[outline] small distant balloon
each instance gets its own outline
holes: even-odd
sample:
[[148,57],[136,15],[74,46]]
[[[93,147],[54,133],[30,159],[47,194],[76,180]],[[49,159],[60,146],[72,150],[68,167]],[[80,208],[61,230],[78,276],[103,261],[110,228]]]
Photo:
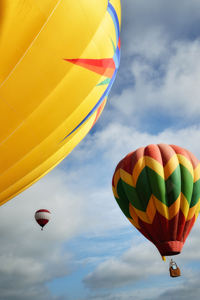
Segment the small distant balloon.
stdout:
[[38,210],[35,214],[35,219],[40,226],[42,227],[41,230],[43,230],[43,228],[49,221],[51,217],[51,213],[47,210],[45,209],[42,209]]

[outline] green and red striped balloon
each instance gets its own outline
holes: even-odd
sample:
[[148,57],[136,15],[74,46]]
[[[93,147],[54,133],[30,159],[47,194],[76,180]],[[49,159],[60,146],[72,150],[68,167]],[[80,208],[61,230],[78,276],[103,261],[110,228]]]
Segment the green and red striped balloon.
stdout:
[[178,146],[162,144],[155,145],[153,144],[146,147],[142,147],[129,154],[119,162],[114,173],[112,183],[113,189],[113,193],[118,204],[125,215],[134,226],[149,240],[156,246],[162,256],[179,254],[198,216],[200,207],[200,162],[191,152]]

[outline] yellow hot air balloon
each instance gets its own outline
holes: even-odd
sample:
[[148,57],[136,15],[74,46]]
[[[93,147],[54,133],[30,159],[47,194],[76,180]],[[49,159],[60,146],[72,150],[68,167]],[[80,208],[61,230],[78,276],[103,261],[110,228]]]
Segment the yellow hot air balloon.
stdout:
[[14,0],[2,0],[0,4],[0,24],[1,28],[0,43],[0,170],[0,205],[9,200],[21,192],[42,177],[60,162],[82,139],[88,132],[96,121],[104,106],[109,92],[115,78],[119,64],[120,56],[120,27],[121,13],[120,0],[28,0],[24,1]]

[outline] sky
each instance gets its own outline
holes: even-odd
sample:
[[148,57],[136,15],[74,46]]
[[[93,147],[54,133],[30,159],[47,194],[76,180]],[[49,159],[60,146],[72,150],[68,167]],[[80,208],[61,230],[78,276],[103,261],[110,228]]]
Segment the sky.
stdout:
[[[174,258],[181,270],[182,276],[175,279],[169,277],[168,262],[163,262],[155,246],[144,238],[131,224],[120,210],[113,196],[111,182],[116,165],[125,155],[139,147],[158,143],[175,144],[191,151],[200,159],[200,103],[199,99],[200,91],[200,2],[196,0],[122,0],[121,61],[118,73],[104,110],[98,121],[87,136],[79,144],[57,167],[35,184],[12,200],[3,205],[0,210],[0,300],[150,300],[199,299],[200,287],[199,283],[200,267],[200,218],[195,224],[180,255]],[[51,213],[51,220],[42,232],[34,219],[35,210],[46,207]]]

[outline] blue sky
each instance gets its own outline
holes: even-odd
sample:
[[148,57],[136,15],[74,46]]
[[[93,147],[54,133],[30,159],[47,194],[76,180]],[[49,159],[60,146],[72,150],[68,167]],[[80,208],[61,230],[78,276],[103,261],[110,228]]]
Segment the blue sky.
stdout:
[[[86,137],[69,155],[63,162],[37,183],[1,207],[0,214],[0,300],[150,300],[199,299],[200,251],[200,242],[199,238],[200,220],[197,221],[181,253],[176,260],[182,271],[182,276],[174,280],[169,277],[168,264],[163,262],[156,248],[136,231],[124,216],[118,207],[112,193],[111,181],[114,170],[120,159],[133,150],[151,143],[162,143],[176,144],[191,151],[200,159],[200,147],[199,143],[200,129],[200,83],[200,41],[199,37],[200,19],[200,2],[195,0],[122,0],[121,62],[118,74],[104,110],[97,123]],[[51,220],[42,233],[34,218],[34,212],[41,208],[49,209],[52,215]]]

